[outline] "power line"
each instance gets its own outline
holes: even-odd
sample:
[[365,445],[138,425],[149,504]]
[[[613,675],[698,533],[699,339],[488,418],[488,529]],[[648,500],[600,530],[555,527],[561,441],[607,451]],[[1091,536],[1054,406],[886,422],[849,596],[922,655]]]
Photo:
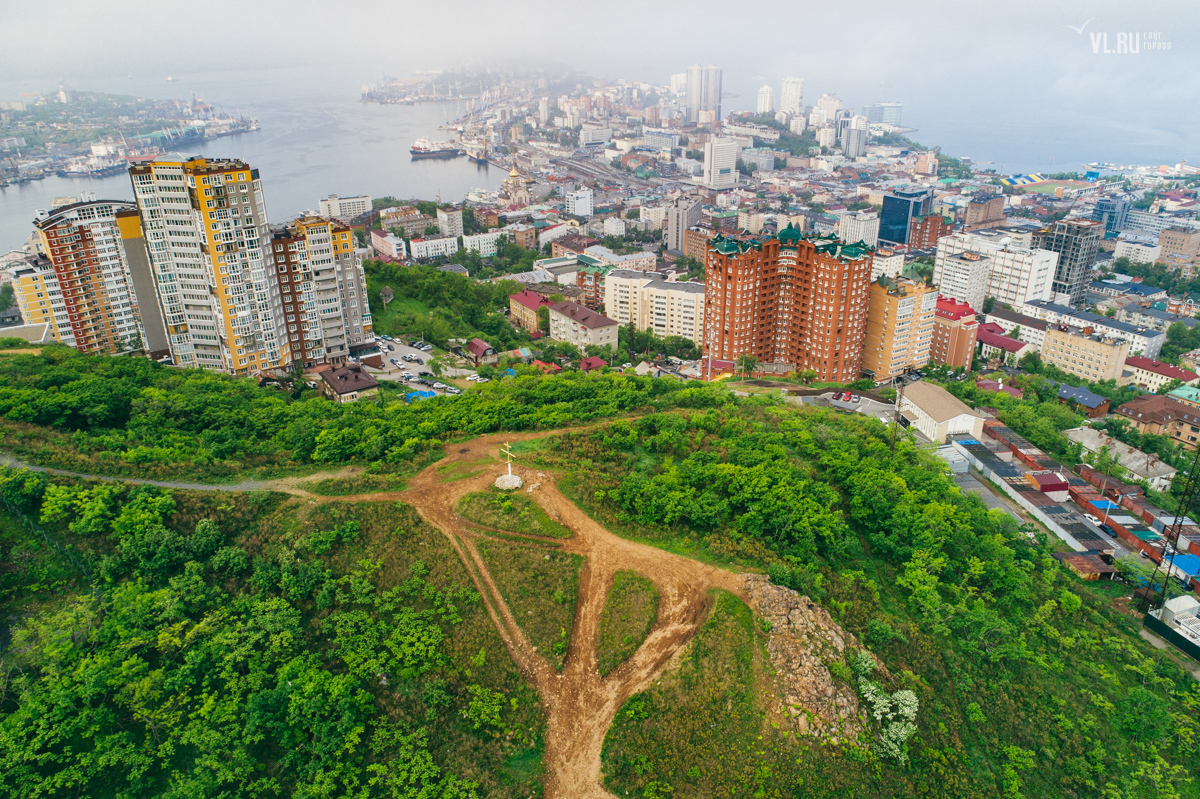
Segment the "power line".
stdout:
[[[1164,581],[1163,592],[1163,603],[1167,602],[1167,590],[1174,563],[1175,555],[1178,551],[1178,539],[1182,525],[1188,511],[1191,507],[1200,483],[1200,447],[1198,445],[1172,525],[1165,530],[1164,540],[1171,549],[1170,560]],[[1143,613],[1150,611],[1150,597],[1154,592],[1154,585],[1162,560],[1156,563],[1147,589],[1149,589],[1143,597]]]

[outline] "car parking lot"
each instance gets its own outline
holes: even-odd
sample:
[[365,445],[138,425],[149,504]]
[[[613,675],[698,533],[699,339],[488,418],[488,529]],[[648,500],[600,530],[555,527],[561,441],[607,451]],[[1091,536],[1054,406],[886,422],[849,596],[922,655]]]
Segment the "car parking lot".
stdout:
[[427,365],[434,353],[395,340],[389,341],[380,338],[379,342],[385,367],[380,371],[372,370],[372,374],[378,379],[404,383],[414,390],[432,391],[440,396],[462,394],[463,388],[480,381],[473,371],[443,366],[442,376],[435,376]]

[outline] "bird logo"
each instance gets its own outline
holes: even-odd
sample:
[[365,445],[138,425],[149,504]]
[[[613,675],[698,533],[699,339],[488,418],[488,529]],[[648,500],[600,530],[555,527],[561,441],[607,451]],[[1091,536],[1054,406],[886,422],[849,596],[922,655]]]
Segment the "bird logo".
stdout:
[[1094,20],[1094,17],[1088,20],[1082,25],[1078,27],[1073,26],[1069,25],[1063,25],[1063,26],[1075,31],[1078,35],[1082,35],[1084,30],[1090,22]]

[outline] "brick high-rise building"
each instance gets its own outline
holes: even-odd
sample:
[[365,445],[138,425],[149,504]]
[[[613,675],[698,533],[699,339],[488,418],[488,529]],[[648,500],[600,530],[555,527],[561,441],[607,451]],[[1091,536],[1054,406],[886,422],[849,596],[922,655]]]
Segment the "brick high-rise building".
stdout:
[[790,225],[774,236],[717,236],[709,243],[706,260],[705,351],[715,358],[732,360],[749,354],[762,363],[788,364],[796,369],[813,369],[823,381],[851,381],[860,377],[872,250],[842,242],[834,236],[805,236]]
[[46,323],[54,339],[84,352],[111,352],[144,344],[145,338],[137,311],[129,264],[119,227],[118,214],[131,212],[135,206],[127,201],[90,200],[61,206],[39,216],[34,223],[43,257],[29,259],[22,268],[14,270],[13,284],[15,297],[26,324]]
[[938,290],[920,281],[882,276],[870,284],[867,319],[862,361],[862,371],[880,382],[929,364],[931,344]]
[[972,362],[979,326],[975,311],[969,304],[952,299],[939,297],[936,304],[930,358],[933,363],[946,365],[952,368],[960,368],[969,369]]
[[973,197],[968,203],[964,223],[964,231],[970,231],[992,227],[1005,222],[1004,210],[1005,199],[1003,194],[987,194]]
[[922,249],[935,248],[939,239],[954,233],[952,219],[934,214],[915,217],[911,220],[908,246],[912,249]]

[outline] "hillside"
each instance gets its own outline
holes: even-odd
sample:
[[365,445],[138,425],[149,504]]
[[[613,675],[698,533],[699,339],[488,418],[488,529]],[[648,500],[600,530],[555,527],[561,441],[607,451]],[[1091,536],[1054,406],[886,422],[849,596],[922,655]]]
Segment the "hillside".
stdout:
[[[43,356],[11,355],[0,373],[0,444],[22,460],[103,476],[204,480],[255,477],[255,490],[197,490],[6,469],[0,477],[0,674],[0,794],[27,796],[841,796],[1175,797],[1200,795],[1194,778],[1200,689],[1185,662],[1144,642],[1122,586],[1080,582],[1050,556],[1058,542],[956,489],[935,459],[871,421],[666,381],[608,376],[521,377],[425,404],[340,407],[239,381],[50,348]],[[506,497],[490,488],[509,440],[528,489]],[[348,467],[389,481],[345,480],[321,496]]]

